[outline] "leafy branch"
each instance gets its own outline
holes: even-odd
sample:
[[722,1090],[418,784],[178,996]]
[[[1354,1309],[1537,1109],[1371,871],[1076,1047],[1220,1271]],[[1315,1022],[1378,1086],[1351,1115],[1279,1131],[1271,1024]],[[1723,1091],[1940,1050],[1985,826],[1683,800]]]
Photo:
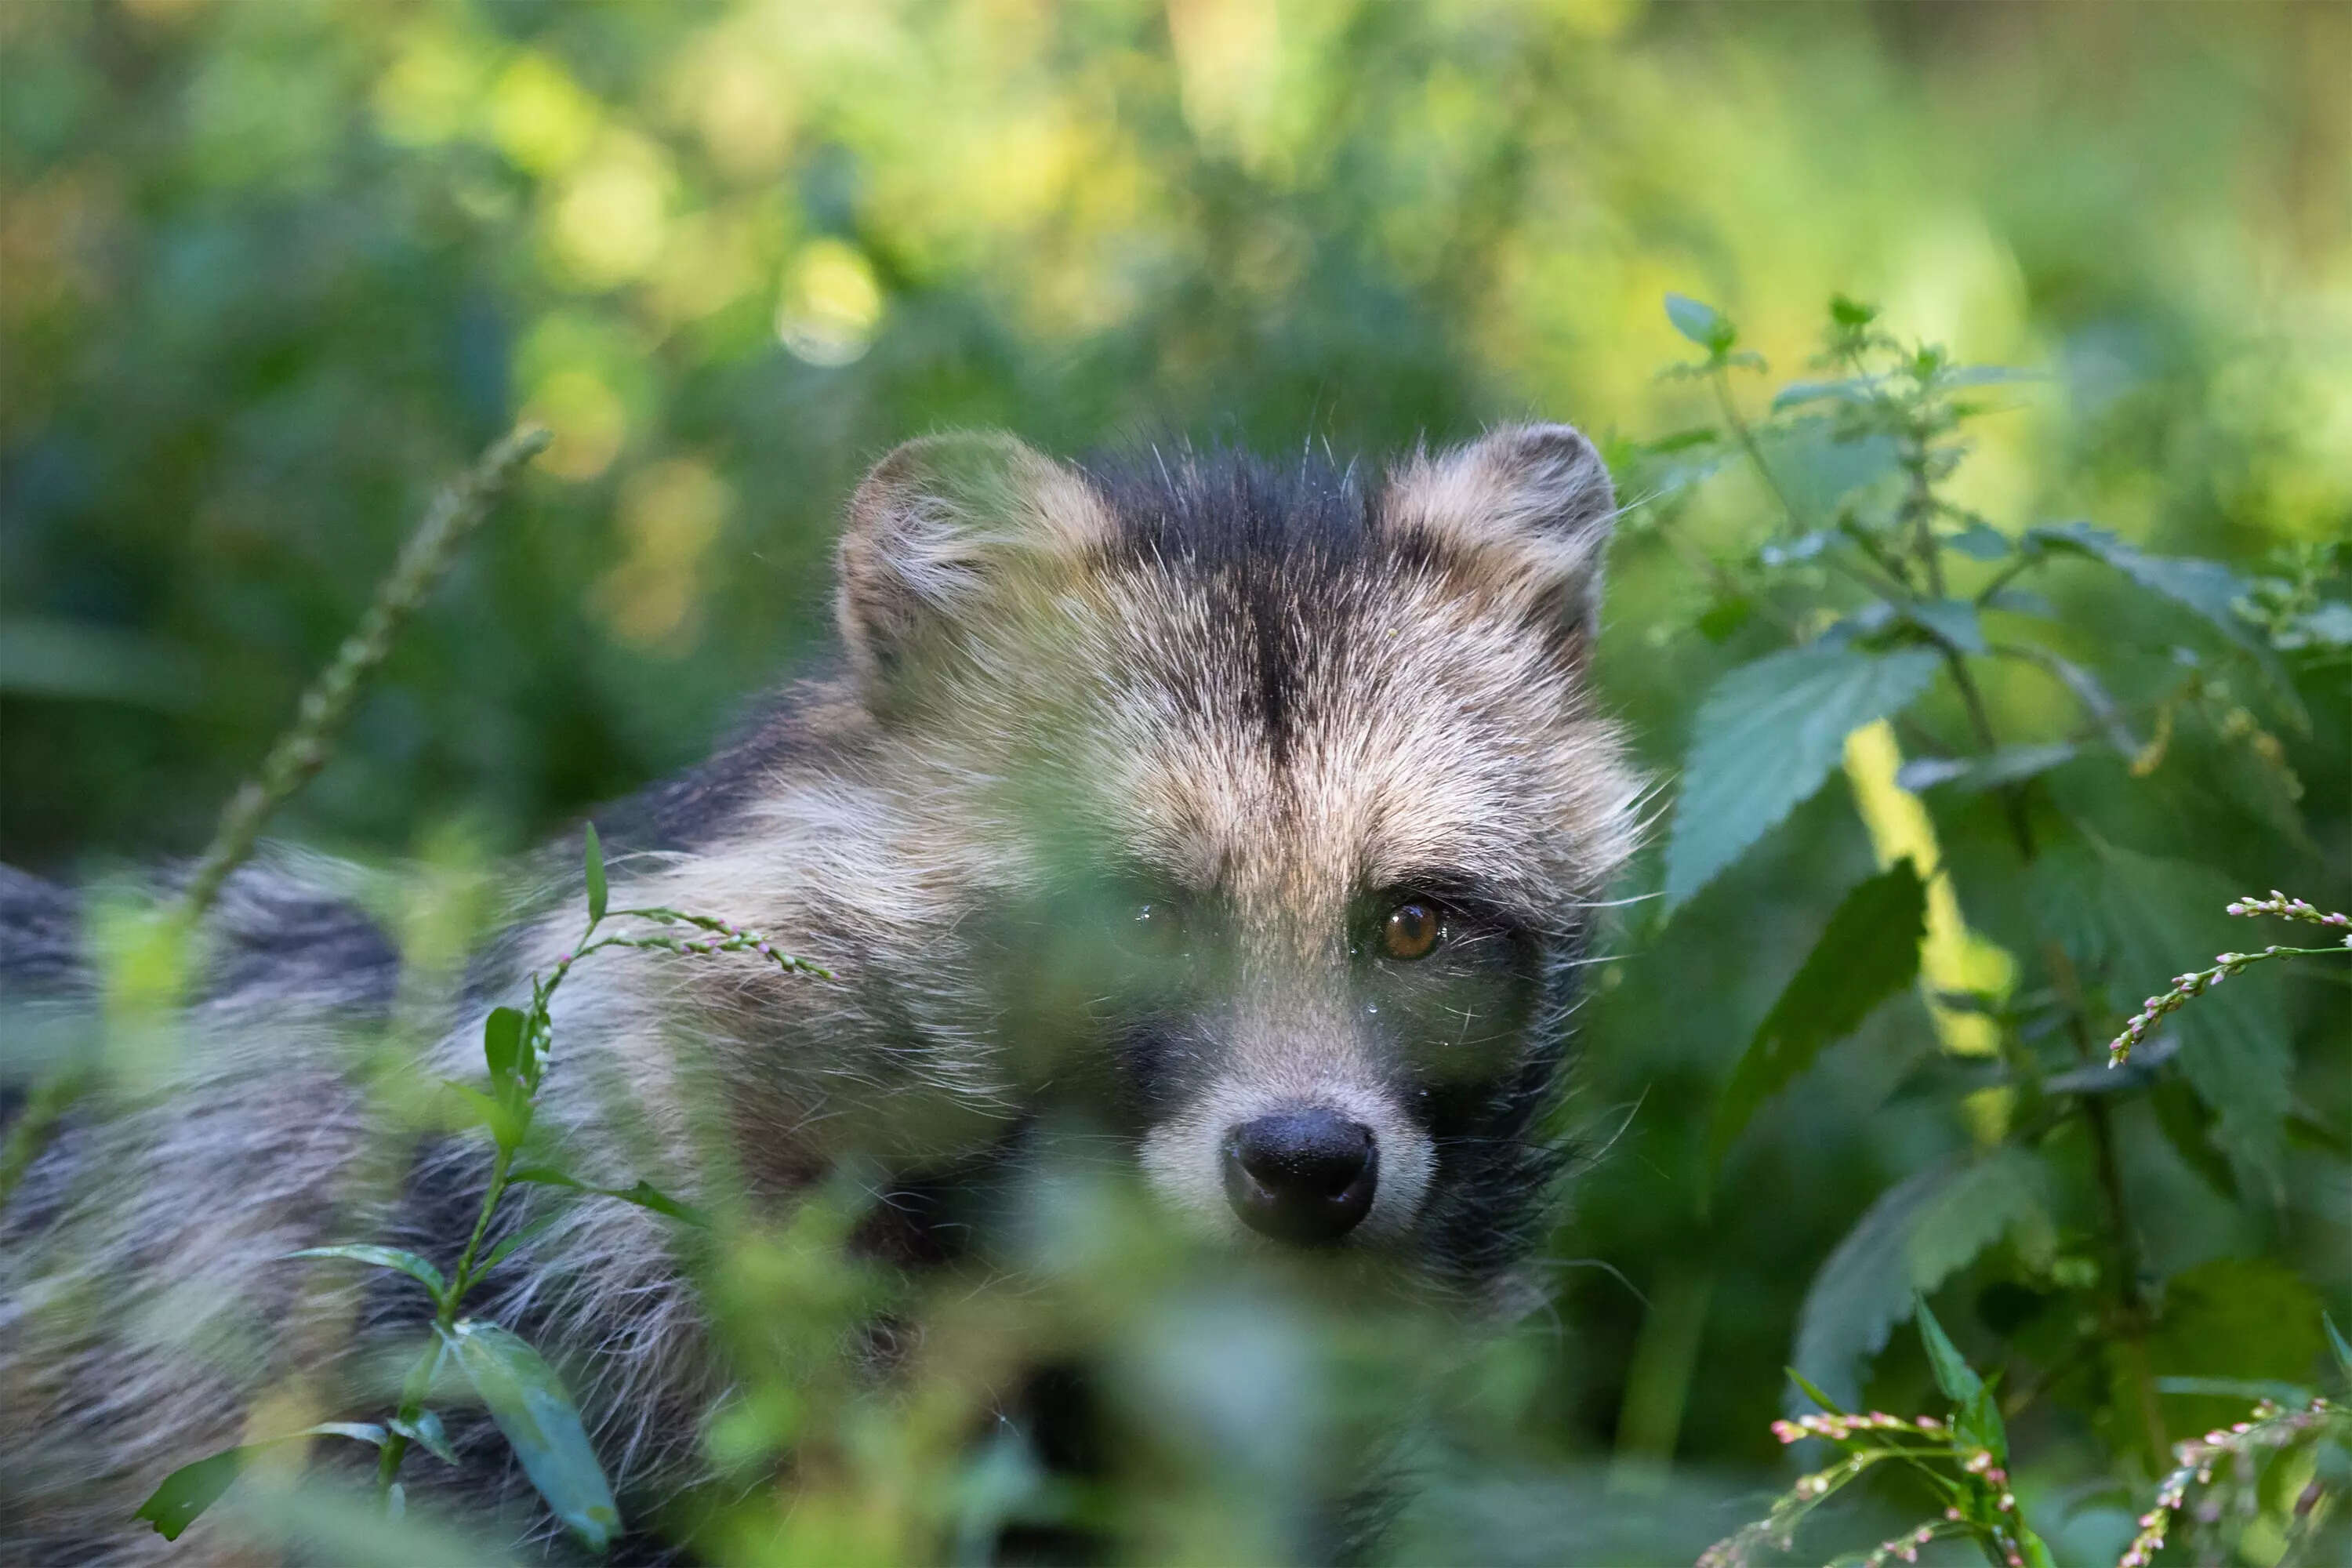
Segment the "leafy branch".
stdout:
[[[482,1039],[488,1089],[454,1082],[448,1086],[493,1141],[493,1162],[471,1230],[450,1272],[415,1252],[363,1242],[305,1248],[289,1258],[340,1259],[398,1273],[423,1286],[434,1306],[431,1339],[404,1380],[396,1413],[382,1424],[332,1423],[208,1457],[169,1474],[136,1513],[172,1540],[233,1483],[249,1455],[260,1447],[320,1434],[369,1443],[379,1448],[376,1491],[388,1514],[405,1506],[400,1473],[413,1444],[447,1463],[457,1463],[438,1414],[426,1404],[446,1364],[454,1363],[489,1413],[556,1517],[592,1550],[604,1551],[620,1526],[620,1515],[573,1401],[552,1367],[525,1341],[496,1323],[460,1315],[474,1289],[535,1233],[529,1226],[483,1251],[512,1186],[541,1183],[626,1202],[690,1224],[702,1223],[698,1213],[642,1181],[626,1190],[592,1187],[552,1167],[515,1165],[532,1129],[539,1094],[553,1056],[552,1001],[575,965],[600,951],[627,949],[697,956],[749,952],[788,973],[829,979],[829,971],[780,951],[767,935],[716,917],[656,906],[611,910],[602,846],[593,823],[584,833],[585,928],[543,977],[534,973],[527,1006],[494,1008],[485,1019]],[[643,921],[657,929],[599,933],[609,920]]]

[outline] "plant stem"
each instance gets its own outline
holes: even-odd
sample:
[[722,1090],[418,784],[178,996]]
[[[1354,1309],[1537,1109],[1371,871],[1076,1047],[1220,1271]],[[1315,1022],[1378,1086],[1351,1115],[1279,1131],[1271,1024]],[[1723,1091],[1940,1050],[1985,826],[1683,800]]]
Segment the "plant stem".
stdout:
[[[2122,1344],[2126,1373],[2134,1386],[2138,1413],[2152,1461],[2160,1465],[2168,1449],[2160,1405],[2145,1343],[2151,1316],[2139,1283],[2141,1259],[2119,1167],[2110,1111],[2101,1096],[2084,1096],[2079,1106],[2090,1131],[2098,1186],[2110,1239],[2110,1268],[2115,1277],[2115,1302],[2110,1322]],[[2099,1055],[2088,1028],[2079,976],[2063,947],[2054,940],[2043,942],[2044,959],[2067,1008],[2068,1032],[2079,1058],[2095,1062]]]
[[[274,744],[257,776],[242,784],[226,807],[168,916],[191,931],[233,871],[250,856],[267,820],[323,767],[363,685],[389,654],[402,627],[525,462],[547,446],[551,434],[540,426],[521,426],[491,446],[469,470],[440,491],[378,589],[360,625],[301,698],[295,723]],[[35,1088],[0,1148],[0,1205],[4,1205],[65,1116],[97,1080],[97,1071],[87,1063],[66,1067]]]
[[1779,504],[1792,532],[1802,529],[1805,524],[1766,460],[1750,426],[1741,416],[1729,389],[1727,373],[1718,365],[1709,378],[1727,423],[1748,458]]
[[213,901],[226,879],[252,852],[265,821],[324,766],[362,688],[390,653],[403,626],[455,559],[467,538],[483,521],[520,466],[548,445],[551,435],[541,426],[518,427],[488,448],[470,469],[441,489],[379,587],[361,622],[299,700],[296,723],[275,742],[257,776],[243,784],[225,809],[213,837],[182,890],[180,917],[192,923]]

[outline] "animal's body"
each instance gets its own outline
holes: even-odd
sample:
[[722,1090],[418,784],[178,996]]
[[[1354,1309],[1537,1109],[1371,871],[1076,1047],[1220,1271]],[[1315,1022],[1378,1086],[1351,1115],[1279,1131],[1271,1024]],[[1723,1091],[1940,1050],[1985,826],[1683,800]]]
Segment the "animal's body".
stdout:
[[[544,1114],[592,1183],[653,1177],[691,1201],[718,1181],[779,1207],[847,1159],[907,1181],[1000,1160],[1038,1117],[1075,1110],[1115,1135],[1173,1222],[1247,1247],[1331,1247],[1474,1299],[1496,1289],[1544,1224],[1557,1160],[1530,1131],[1558,1088],[1595,902],[1631,847],[1635,784],[1585,685],[1612,498],[1593,448],[1566,426],[1518,426],[1369,479],[1318,466],[1287,474],[1227,457],[1082,470],[998,437],[936,437],[892,453],[856,492],[840,554],[841,668],[796,686],[712,763],[606,818],[614,902],[720,913],[831,971],[827,980],[782,973],[753,954],[582,965],[559,994]],[[134,1562],[205,1549],[203,1528],[172,1549],[127,1517],[163,1472],[244,1435],[254,1391],[298,1375],[334,1387],[312,1321],[351,1308],[285,1252],[362,1238],[446,1253],[468,1226],[485,1171],[478,1138],[411,1139],[385,1169],[379,1101],[356,1084],[350,1039],[396,1013],[404,984],[395,944],[362,913],[279,867],[234,878],[210,922],[211,968],[186,1011],[184,1053],[65,1123],[0,1219],[0,1534],[35,1561]],[[579,1201],[473,1305],[562,1352],[608,1468],[627,1487],[691,1472],[699,1422],[725,1383],[661,1217],[616,1202]],[[0,872],[0,973],[16,1016],[69,1016],[90,1001],[71,899]],[[480,1077],[480,1016],[574,940],[577,902],[517,925],[485,955],[422,1076]],[[389,1279],[363,1294],[363,1335],[415,1331],[421,1309]]]

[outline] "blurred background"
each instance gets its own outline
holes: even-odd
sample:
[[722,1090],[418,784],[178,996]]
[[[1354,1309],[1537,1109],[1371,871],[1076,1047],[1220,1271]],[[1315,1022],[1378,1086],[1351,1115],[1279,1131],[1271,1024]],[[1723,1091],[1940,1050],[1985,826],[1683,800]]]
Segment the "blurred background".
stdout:
[[[435,485],[520,416],[551,426],[556,443],[408,635],[335,761],[274,830],[339,851],[400,857],[455,826],[492,850],[512,850],[700,755],[751,697],[823,643],[837,508],[865,466],[899,439],[945,426],[998,425],[1065,454],[1147,437],[1378,452],[1529,414],[1574,421],[1621,448],[1711,416],[1706,386],[1655,374],[1688,353],[1660,309],[1668,289],[1719,305],[1781,374],[1801,374],[1832,291],[1876,302],[1895,332],[2052,375],[1976,433],[1955,494],[2006,525],[2084,516],[2151,549],[2246,562],[2352,528],[2352,13],[2337,5],[1406,4],[1218,0],[790,5],[768,0],[12,0],[0,24],[0,859],[60,877],[193,848],[358,612]],[[1834,789],[1661,933],[1636,919],[1591,1009],[1578,1112],[1610,1147],[1556,1243],[1556,1324],[1521,1363],[1520,1416],[1479,1459],[1463,1528],[1564,1543],[1663,1492],[1665,1460],[1730,1489],[1780,1474],[1769,1419],[1806,1280],[1884,1183],[1958,1136],[1936,1107],[1883,1103],[1926,1030],[1920,1012],[1881,1019],[1761,1123],[1736,1172],[1742,1202],[1702,1221],[1687,1177],[1724,1072],[1871,847]],[[2325,899],[2346,886],[2347,704],[2340,668],[2305,680],[2314,730],[2286,741],[2292,806],[2216,741],[2142,789],[2118,765],[2077,780],[2123,842]],[[1685,628],[1707,595],[1684,560],[1638,532],[1615,557],[1601,679],[1655,768],[1680,758],[1696,699],[1731,656]],[[2340,1166],[2265,1223],[2182,1209],[2165,1268],[2249,1246],[2286,1249],[2346,1318]],[[2346,993],[2313,983],[2293,993],[2311,1104],[2342,1123]],[[1692,527],[1724,548],[1761,531],[1758,496],[1730,481],[1694,507]],[[1549,1503],[1517,1513],[1515,1478],[1541,1473]],[[1995,690],[2005,717],[2031,729],[2033,692]]]

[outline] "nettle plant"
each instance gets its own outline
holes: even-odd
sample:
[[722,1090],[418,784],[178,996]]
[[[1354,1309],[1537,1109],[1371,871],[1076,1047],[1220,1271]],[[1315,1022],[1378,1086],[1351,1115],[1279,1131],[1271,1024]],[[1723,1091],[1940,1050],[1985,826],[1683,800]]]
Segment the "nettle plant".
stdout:
[[[1821,1268],[1803,1302],[1792,1358],[1800,1376],[1783,1440],[1826,1440],[1843,1456],[1709,1557],[1723,1565],[1790,1540],[1797,1522],[1853,1478],[1888,1461],[1926,1479],[1942,1512],[1866,1559],[1908,1558],[1941,1536],[1969,1537],[2001,1565],[2048,1561],[2011,1488],[2003,1419],[2071,1409],[2107,1452],[2105,1495],[2155,1482],[2162,1494],[2125,1562],[2149,1562],[2189,1480],[2228,1469],[2229,1508],[2198,1514],[2265,1565],[2308,1545],[2352,1477],[2347,1419],[2303,1386],[2320,1354],[2324,1313],[2311,1285],[2280,1261],[2220,1258],[2159,1281],[2144,1253],[2126,1140],[2155,1137],[2256,1224],[2283,1190],[2290,1145],[2336,1162],[2352,1152],[2295,1101],[2288,1016],[2275,969],[2216,992],[2222,981],[2273,957],[2352,955],[2336,945],[2229,953],[2137,1005],[2202,943],[2218,913],[2344,923],[2297,899],[2236,900],[2221,871],[2124,847],[2086,817],[2097,790],[2056,788],[2062,768],[2120,770],[2132,789],[2160,788],[2188,731],[2265,791],[2288,841],[2309,847],[2281,735],[2308,729],[2294,672],[2343,663],[2352,640],[2340,546],[2296,550],[2251,581],[2220,562],[2149,553],[2084,521],[2009,527],[1952,499],[1969,426],[2036,376],[1897,341],[1867,306],[1835,299],[1815,377],[1784,384],[1759,416],[1744,413],[1736,377],[1767,368],[1719,310],[1669,295],[1668,319],[1705,356],[1665,372],[1706,386],[1718,419],[1625,453],[1631,533],[1652,533],[1685,557],[1704,588],[1688,628],[1717,644],[1780,644],[1723,674],[1698,706],[1663,862],[1663,923],[1843,768],[1885,868],[1848,890],[1733,1067],[1705,1143],[1708,1191],[1759,1110],[1887,1001],[1920,984],[1938,1041],[1897,1092],[1948,1101],[1967,1145],[1884,1191]],[[1949,1415],[1853,1415],[1869,1363],[1905,1318],[1916,1318]],[[2136,647],[2119,626],[2072,619],[2036,587],[2087,568],[2160,603],[2164,630],[2195,628],[2197,645]],[[1743,468],[1776,518],[1766,538],[1727,558],[1698,543],[1687,508],[1712,475]],[[1978,1293],[1972,1321],[1999,1340],[1999,1364],[1979,1378],[1926,1310],[1925,1296],[1965,1279]],[[2074,715],[2056,733],[2008,733],[2000,694],[2046,682]],[[2263,1398],[2260,1411],[2176,1447],[2173,1429],[2196,1430]]]
[[[541,976],[533,974],[527,1005],[496,1007],[486,1017],[482,1039],[487,1088],[454,1080],[443,1086],[496,1152],[471,1232],[448,1273],[417,1252],[364,1242],[290,1252],[285,1260],[341,1259],[404,1274],[425,1290],[435,1309],[431,1336],[405,1378],[396,1409],[381,1423],[330,1422],[206,1457],[168,1475],[137,1511],[168,1539],[175,1539],[236,1479],[259,1450],[320,1436],[352,1439],[378,1448],[375,1491],[388,1516],[404,1511],[402,1467],[414,1445],[450,1466],[460,1462],[430,1401],[452,1368],[493,1419],[556,1519],[593,1552],[608,1546],[622,1525],[618,1509],[572,1397],[552,1367],[528,1342],[496,1322],[463,1315],[467,1297],[510,1256],[559,1217],[552,1214],[511,1230],[485,1251],[512,1188],[538,1183],[636,1205],[690,1226],[705,1226],[704,1216],[643,1181],[626,1189],[595,1187],[549,1163],[518,1164],[529,1146],[538,1094],[554,1057],[551,1001],[576,963],[611,949],[687,956],[753,952],[787,973],[829,977],[824,969],[777,950],[765,935],[712,916],[660,907],[610,910],[600,840],[592,823],[584,832],[585,925],[578,941]],[[633,922],[619,931],[605,931],[607,921]]]

